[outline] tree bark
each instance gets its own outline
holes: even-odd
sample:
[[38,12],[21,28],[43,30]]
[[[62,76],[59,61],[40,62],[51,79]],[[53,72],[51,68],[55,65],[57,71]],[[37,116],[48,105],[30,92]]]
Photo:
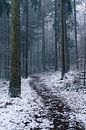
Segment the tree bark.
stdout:
[[79,69],[78,60],[78,51],[77,38],[77,31],[76,18],[76,4],[75,0],[74,1],[74,17],[75,29],[75,43],[76,55],[76,68]]
[[46,65],[45,54],[45,21],[43,13],[42,16],[42,61],[43,69],[44,73],[46,69]]
[[[67,30],[66,21],[66,17],[64,20],[64,29],[65,27],[64,31],[65,30],[64,34],[66,35],[64,36],[65,42],[65,55],[64,53],[65,57],[65,72],[67,73],[68,72],[70,67],[69,56],[69,51],[68,47],[69,49],[68,44],[70,43],[68,43]],[[65,16],[64,15],[64,17],[65,17]]]
[[61,52],[62,54],[61,55],[62,59],[61,57],[62,62],[61,60],[62,64],[62,75],[61,79],[63,79],[65,72],[65,45],[64,47],[65,43],[65,38],[64,40],[65,33],[64,35],[65,30],[65,26],[64,22],[65,24],[64,19],[65,21],[64,16],[64,10],[65,12],[64,7],[64,0],[61,0]]
[[11,68],[10,72],[11,72],[10,76],[10,80],[9,93],[11,97],[19,97],[21,93],[21,47],[20,32],[20,0],[14,0],[10,1],[12,2],[12,40],[11,55]]
[[28,0],[26,0],[26,39],[25,52],[25,78],[28,78]]
[[55,71],[59,70],[58,69],[58,53],[57,42],[58,40],[57,35],[58,30],[57,26],[58,28],[57,19],[57,2],[59,1],[55,0]]

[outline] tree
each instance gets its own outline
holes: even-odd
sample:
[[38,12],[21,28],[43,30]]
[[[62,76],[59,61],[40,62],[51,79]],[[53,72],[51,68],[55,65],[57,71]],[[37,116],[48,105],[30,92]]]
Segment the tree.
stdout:
[[26,0],[26,42],[25,49],[26,50],[25,53],[26,51],[25,57],[26,55],[25,60],[25,78],[28,78],[28,0]]
[[57,46],[57,42],[58,38],[57,37],[58,30],[57,26],[58,28],[57,19],[57,5],[58,1],[56,0],[55,1],[55,71],[59,70],[58,69],[58,55]]
[[85,87],[86,83],[86,0],[85,2],[85,8],[84,21],[84,83],[83,83]]
[[[64,11],[65,13],[66,3],[67,5],[68,10],[67,8],[67,10],[70,14],[71,11],[70,0],[64,0],[66,1],[62,0],[61,1],[61,49],[62,57],[61,55],[62,65],[62,75],[61,79],[63,79],[64,75],[68,70],[68,66],[67,68],[68,60],[67,62],[68,58],[68,47],[67,49],[68,46],[66,42],[67,42],[67,38],[66,33],[67,35],[66,26],[66,17]],[[65,55],[66,53],[66,57]]]
[[12,39],[11,54],[11,65],[10,76],[10,80],[9,93],[11,97],[16,97],[20,96],[21,92],[21,49],[20,34],[20,0],[13,0],[11,1],[12,3]]
[[45,54],[45,23],[44,14],[42,14],[42,61],[43,69],[44,73],[46,69],[46,65]]
[[75,43],[76,55],[76,68],[78,69],[79,68],[78,63],[78,52],[77,39],[77,30],[76,17],[76,4],[75,0],[74,1],[74,17],[75,29]]
[[62,62],[62,77],[61,78],[62,80],[65,73],[65,50],[64,45],[65,41],[64,36],[65,36],[64,31],[64,2],[65,1],[61,0],[61,47],[62,59],[61,58]]

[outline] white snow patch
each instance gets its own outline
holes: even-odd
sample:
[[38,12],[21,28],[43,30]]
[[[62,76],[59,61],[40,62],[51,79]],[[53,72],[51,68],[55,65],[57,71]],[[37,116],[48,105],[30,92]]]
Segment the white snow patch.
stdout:
[[86,90],[84,86],[80,85],[79,73],[74,71],[72,71],[70,72],[65,75],[63,80],[60,80],[61,76],[61,73],[59,72],[51,73],[48,75],[49,74],[41,75],[41,78],[42,82],[46,83],[47,84],[47,88],[52,89],[50,90],[54,93],[52,94],[55,94],[61,97],[64,102],[66,102],[71,108],[73,112],[72,116],[71,116],[72,118],[73,114],[75,115],[76,119],[83,122],[85,126],[86,129]]
[[[30,78],[26,79],[22,79],[22,89],[21,98],[10,98],[8,94],[8,92],[9,82],[5,81],[0,81],[0,130],[30,130],[30,128],[42,128],[47,130],[48,127],[50,127],[50,123],[48,119],[47,118],[43,119],[42,120],[40,112],[43,112],[43,114],[47,115],[47,111],[46,111],[43,103],[41,97],[39,97],[35,91],[29,86],[29,82]],[[36,116],[40,117],[37,119],[34,117]]]
[[[43,113],[41,114],[47,115],[47,110],[46,110],[41,97],[37,95],[37,93],[30,87],[29,82],[30,78],[26,79],[22,79],[22,89],[21,98],[11,98],[8,96],[8,92],[9,82],[0,80],[0,130],[30,130],[30,128],[43,128],[43,130],[49,130],[47,129],[51,126],[52,128],[52,122],[49,121],[47,117],[45,119],[41,117],[40,111]],[[65,76],[63,80],[60,80],[61,76],[61,74],[60,72],[56,72],[54,73],[49,73],[36,75],[40,77],[42,83],[46,84],[47,85],[46,87],[51,90],[53,94],[60,96],[64,102],[65,102],[71,107],[72,111],[70,115],[70,118],[73,119],[74,117],[74,115],[76,119],[83,122],[86,128],[86,89],[83,88],[85,87],[80,85],[79,76],[77,72],[70,72],[67,74]],[[37,116],[40,118],[35,118]]]

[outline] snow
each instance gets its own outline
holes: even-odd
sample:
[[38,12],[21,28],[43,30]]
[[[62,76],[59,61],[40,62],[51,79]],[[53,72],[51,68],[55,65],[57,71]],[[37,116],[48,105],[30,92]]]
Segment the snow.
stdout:
[[[7,93],[8,93],[8,90],[9,82],[4,81],[0,81],[0,130],[30,130],[30,128],[44,128],[46,130],[47,130],[47,129],[50,125],[50,123],[48,119],[47,118],[43,119],[41,118],[40,113],[41,112],[42,112],[46,115],[47,115],[47,111],[45,110],[44,105],[42,102],[41,96],[40,98],[35,91],[29,86],[29,82],[30,78],[26,79],[22,79],[22,91],[21,98],[10,98]],[[37,119],[35,118],[36,116],[38,117]]]
[[81,85],[80,84],[79,73],[74,71],[70,71],[72,72],[67,73],[64,78],[63,80],[59,80],[61,79],[61,75],[60,72],[53,73],[42,75],[41,78],[42,82],[46,83],[48,88],[55,94],[57,95],[64,100],[64,102],[68,104],[71,108],[72,112],[70,116],[71,116],[72,119],[75,115],[75,117],[78,121],[82,121],[84,124],[86,129],[86,91],[85,86]]
[[[43,130],[47,130],[51,127],[53,127],[52,122],[50,122],[47,116],[47,111],[44,104],[42,99],[36,92],[29,84],[29,80],[31,80],[31,78],[27,78],[29,79],[22,79],[22,85],[21,98],[10,98],[8,94],[8,92],[9,82],[0,80],[0,130],[30,130],[30,128],[40,128]],[[80,85],[79,75],[78,73],[74,71],[74,72],[72,71],[65,75],[64,79],[63,80],[59,80],[61,79],[61,73],[59,72],[53,72],[41,74],[38,74],[36,75],[40,77],[40,82],[41,82],[47,85],[47,89],[51,90],[51,92],[61,98],[64,102],[65,103],[69,105],[72,111],[71,110],[70,116],[70,120],[72,120],[75,118],[78,120],[83,122],[86,129],[86,90],[84,86]],[[42,118],[43,113],[45,116],[45,118]]]

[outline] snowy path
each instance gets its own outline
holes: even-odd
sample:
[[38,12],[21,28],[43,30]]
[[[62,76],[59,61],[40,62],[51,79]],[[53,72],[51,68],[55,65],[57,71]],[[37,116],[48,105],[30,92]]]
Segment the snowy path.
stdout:
[[42,101],[41,97],[37,94],[37,92],[32,89],[29,85],[29,79],[22,79],[22,87],[21,98],[10,98],[8,94],[8,89],[9,83],[8,83],[4,81],[0,81],[0,130],[37,130],[41,129],[46,130],[51,130],[48,128],[52,127],[52,123],[51,125],[50,122],[47,118],[47,111],[43,102]]
[[[62,81],[60,80],[60,76],[59,72],[54,73],[40,74],[39,74],[31,76],[31,78],[26,79],[22,79],[21,92],[21,98],[10,98],[8,94],[8,92],[9,82],[0,80],[0,130],[86,130],[82,127],[84,122],[85,125],[86,119],[86,118],[83,120],[79,120],[78,121],[78,117],[80,117],[79,119],[83,119],[81,117],[86,117],[86,103],[85,105],[86,95],[86,90],[84,93],[83,89],[79,88],[77,92],[75,88],[76,87],[78,87],[73,84],[75,75],[77,75],[73,73],[69,73],[67,78]],[[70,85],[71,86],[67,88],[66,85]],[[83,115],[83,116],[80,115],[84,114]]]
[[[45,84],[41,81],[39,77],[35,76],[32,76],[32,81],[31,79],[30,84],[33,88],[38,94],[38,95],[42,97],[43,101],[48,112],[48,116],[49,120],[52,120],[53,121],[54,129],[55,130],[84,130],[83,125],[80,124],[82,123],[77,122],[76,119],[72,119],[72,120],[71,122],[70,116],[71,110],[69,106],[65,103],[64,104],[64,100],[63,102],[61,97],[60,99],[60,97],[55,95],[53,91],[52,91],[48,88],[47,84]],[[57,94],[58,96],[58,93]]]

